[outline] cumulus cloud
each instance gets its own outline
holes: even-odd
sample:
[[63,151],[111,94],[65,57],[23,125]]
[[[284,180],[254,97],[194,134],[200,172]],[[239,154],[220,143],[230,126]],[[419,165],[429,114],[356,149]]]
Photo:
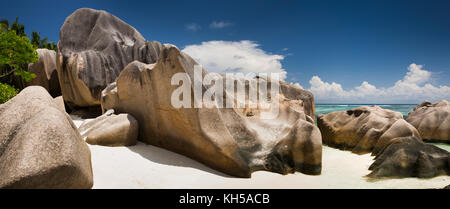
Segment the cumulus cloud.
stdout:
[[302,85],[299,84],[301,83],[295,82],[297,83],[292,83],[291,81],[290,85],[291,84],[298,87],[302,89],[304,89]]
[[311,86],[309,90],[313,92],[318,103],[419,103],[424,100],[435,101],[444,99],[449,100],[450,98],[450,86],[441,86],[437,87],[430,84],[432,72],[425,70],[422,65],[418,65],[414,63],[408,67],[408,71],[405,76],[391,87],[387,88],[379,88],[364,81],[361,85],[349,90],[344,90],[341,84],[333,82],[323,82],[319,76],[313,76],[310,82]]
[[232,23],[224,21],[214,21],[210,24],[210,28],[217,29],[219,29],[227,27],[232,26]]
[[208,72],[214,72],[222,74],[229,73],[242,73],[245,75],[249,73],[280,73],[280,78],[284,80],[286,77],[286,71],[282,67],[281,61],[285,58],[281,55],[271,54],[259,48],[259,45],[252,41],[245,40],[237,42],[227,41],[215,41],[203,42],[198,45],[189,45],[184,48],[183,52],[187,53],[203,66]]
[[192,31],[196,31],[201,29],[201,26],[195,23],[189,23],[191,24],[186,24],[185,27],[186,29]]

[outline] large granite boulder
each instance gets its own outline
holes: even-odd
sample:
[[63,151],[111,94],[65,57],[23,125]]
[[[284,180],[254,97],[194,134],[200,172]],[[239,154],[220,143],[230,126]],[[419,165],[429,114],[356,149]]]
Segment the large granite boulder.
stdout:
[[[240,177],[250,177],[252,172],[259,170],[265,170],[285,174],[297,171],[309,174],[321,174],[321,158],[322,144],[320,131],[314,124],[314,101],[311,93],[283,82],[279,86],[281,93],[276,97],[271,97],[271,101],[279,101],[279,113],[277,117],[272,119],[264,119],[261,114],[266,110],[259,107],[231,108],[219,108],[215,105],[211,108],[175,108],[171,102],[172,95],[181,85],[171,85],[172,76],[180,72],[187,84],[183,90],[190,90],[194,93],[195,79],[194,66],[198,64],[190,57],[172,45],[164,45],[162,49],[157,62],[153,64],[147,64],[137,61],[128,64],[119,75],[116,82],[109,85],[102,93],[102,106],[103,110],[112,109],[119,113],[128,113],[136,117],[139,122],[139,139],[146,143],[161,147],[190,157],[227,174]],[[209,85],[200,84],[200,88],[203,94],[208,90]],[[224,91],[225,104],[230,92]],[[200,76],[206,76],[207,72],[201,69]],[[219,101],[214,100],[214,105]],[[248,81],[244,86],[248,87]]]
[[115,81],[124,67],[131,62],[136,60],[146,63],[155,63],[160,53],[161,44],[157,42],[147,42],[138,31],[118,18],[104,11],[83,8],[77,10],[66,19],[60,31],[60,39],[58,43],[57,70],[59,77],[62,93],[67,104],[72,107],[100,106],[101,91],[109,84]]
[[64,188],[87,189],[92,187],[93,183],[93,179],[90,150],[81,137],[71,119],[66,113],[59,109],[58,105],[54,103],[52,98],[44,88],[37,86],[32,86],[24,89],[16,96],[4,104],[0,105],[0,157],[0,188]]
[[390,140],[397,137],[415,136],[420,137],[420,136],[416,129],[402,119],[403,117],[401,113],[385,109],[378,106],[363,106],[351,110],[334,112],[324,115],[322,114],[318,116],[318,126],[322,134],[324,144],[346,150],[350,150],[355,153],[362,154],[371,152],[375,149],[376,152],[388,145]]
[[393,139],[390,145],[376,156],[375,161],[368,169],[373,171],[367,176],[376,178],[385,177],[410,177],[429,178],[441,175],[450,175],[450,153],[433,145],[423,143],[423,141],[419,138],[411,136],[407,137],[402,137]]
[[61,91],[57,72],[56,61],[56,52],[52,50],[44,49],[37,49],[38,54],[39,58],[37,63],[33,63],[29,64],[28,69],[29,72],[36,74],[36,77],[29,82],[26,86],[41,86],[45,88],[49,92],[52,97],[56,97],[61,95]]
[[418,130],[421,135],[422,139],[426,140],[430,140],[443,141],[450,142],[450,104],[447,100],[443,100],[436,103],[432,103],[425,101],[414,108],[414,110],[407,115],[406,120]]
[[136,119],[129,114],[123,114],[115,115],[113,110],[108,110],[105,114],[91,121],[86,122],[81,125],[78,130],[87,143],[94,145],[115,146],[129,146],[137,144],[138,130],[138,123]]

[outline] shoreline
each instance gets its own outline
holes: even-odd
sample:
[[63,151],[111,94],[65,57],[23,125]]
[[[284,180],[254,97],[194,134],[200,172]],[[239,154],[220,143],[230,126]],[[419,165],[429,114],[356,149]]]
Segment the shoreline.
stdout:
[[[450,184],[450,176],[440,176],[428,179],[411,178],[370,180],[364,176],[370,173],[368,167],[373,163],[373,157],[369,154],[359,155],[329,147],[324,144],[322,158],[322,174],[315,176],[308,175],[297,172],[293,174],[284,175],[263,171],[254,172],[251,178],[235,178],[219,172],[187,157],[164,149],[138,142],[136,146],[122,147],[109,147],[94,145],[88,145],[91,151],[94,180],[93,189],[119,188],[128,189],[256,189],[419,189],[442,188]],[[72,116],[77,127],[85,120]],[[450,145],[442,145],[450,147]]]

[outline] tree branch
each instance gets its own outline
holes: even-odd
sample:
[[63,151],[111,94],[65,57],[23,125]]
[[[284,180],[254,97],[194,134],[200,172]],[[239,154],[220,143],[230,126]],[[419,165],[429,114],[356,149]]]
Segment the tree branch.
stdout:
[[11,70],[11,71],[6,73],[2,75],[0,75],[0,78],[2,78],[9,75],[18,69],[15,69]]

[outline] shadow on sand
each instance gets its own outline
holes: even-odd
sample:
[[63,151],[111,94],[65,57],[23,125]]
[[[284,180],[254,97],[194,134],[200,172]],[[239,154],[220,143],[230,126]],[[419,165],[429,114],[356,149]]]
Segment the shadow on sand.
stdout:
[[145,144],[139,141],[138,144],[134,146],[128,146],[127,148],[134,152],[151,161],[160,164],[175,166],[182,167],[189,167],[201,170],[210,173],[224,177],[229,178],[234,178],[234,177],[215,170],[210,168],[203,164],[185,156],[154,146]]

